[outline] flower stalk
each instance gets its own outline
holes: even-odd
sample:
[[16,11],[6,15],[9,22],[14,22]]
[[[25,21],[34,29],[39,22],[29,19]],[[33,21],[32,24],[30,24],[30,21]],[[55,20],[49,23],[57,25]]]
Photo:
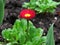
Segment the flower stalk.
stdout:
[[29,20],[27,20],[27,33],[29,29]]

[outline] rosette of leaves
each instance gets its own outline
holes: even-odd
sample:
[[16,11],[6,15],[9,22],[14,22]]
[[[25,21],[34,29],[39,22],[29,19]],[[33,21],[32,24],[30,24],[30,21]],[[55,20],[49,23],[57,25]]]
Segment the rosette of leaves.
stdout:
[[30,30],[26,31],[27,27],[27,21],[25,19],[19,20],[20,19],[16,20],[16,21],[13,26],[13,28],[9,28],[2,31],[2,34],[3,38],[7,40],[9,42],[5,45],[46,45],[46,36],[42,36],[43,32],[43,29],[39,28],[35,28],[31,22],[30,20],[29,23],[29,29]]
[[55,9],[57,6],[58,4],[59,6],[60,2],[56,2],[52,0],[30,0],[30,2],[25,2],[23,6],[24,7],[29,9],[33,9],[34,10],[38,12],[36,13],[42,13],[43,11],[43,13],[47,12],[52,13],[56,10]]

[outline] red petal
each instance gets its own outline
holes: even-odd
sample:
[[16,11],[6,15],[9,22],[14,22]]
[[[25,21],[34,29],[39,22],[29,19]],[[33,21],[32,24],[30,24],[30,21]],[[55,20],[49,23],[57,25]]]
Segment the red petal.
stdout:
[[[20,14],[20,18],[31,19],[35,17],[35,11],[30,9],[25,9],[21,11]],[[28,17],[25,17],[25,14],[30,14],[32,16]]]

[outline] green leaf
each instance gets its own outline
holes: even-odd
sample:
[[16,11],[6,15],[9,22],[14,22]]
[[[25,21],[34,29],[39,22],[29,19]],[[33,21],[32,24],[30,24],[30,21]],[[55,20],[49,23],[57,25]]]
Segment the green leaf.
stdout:
[[37,37],[33,38],[33,43],[32,41],[33,45],[43,45],[41,44],[46,43],[46,36],[41,36],[43,37]]
[[20,25],[21,21],[18,19],[17,19],[14,24],[13,27],[13,29],[17,29],[17,32],[19,30],[20,32]]
[[4,16],[4,5],[3,0],[0,0],[0,26],[2,24]]
[[31,41],[27,41],[26,44],[23,45],[32,45],[32,42]]
[[23,19],[21,19],[20,26],[23,30],[26,30],[27,28],[27,20]]
[[8,43],[5,45],[12,45],[12,43]]
[[31,3],[23,3],[25,4],[21,6],[27,8],[30,4]]
[[4,5],[5,5],[5,1],[7,0],[3,0]]
[[18,43],[16,42],[10,42],[5,45],[18,45]]
[[36,0],[30,0],[30,4],[31,2],[32,4],[36,2]]
[[52,24],[49,29],[48,32],[47,37],[47,41],[46,45],[55,45],[54,37],[53,30],[53,25],[55,24]]
[[19,40],[19,36],[18,38],[19,34],[18,36],[19,33],[21,30],[22,29],[18,30],[15,28],[11,30],[13,31],[11,32],[12,34],[12,39],[13,37],[14,41],[18,41]]
[[14,40],[13,35],[11,32],[12,32],[12,29],[9,28],[4,30],[3,29],[2,34],[3,38],[7,40],[8,41],[13,41]]
[[43,33],[43,29],[39,28],[35,28],[34,26],[30,27],[29,33],[31,39],[32,38],[37,37],[35,36],[41,37]]
[[33,23],[30,21],[29,22],[29,27],[34,27]]
[[21,45],[25,43],[26,38],[24,37],[26,37],[26,33],[22,31],[20,31],[19,35],[18,33],[19,41]]

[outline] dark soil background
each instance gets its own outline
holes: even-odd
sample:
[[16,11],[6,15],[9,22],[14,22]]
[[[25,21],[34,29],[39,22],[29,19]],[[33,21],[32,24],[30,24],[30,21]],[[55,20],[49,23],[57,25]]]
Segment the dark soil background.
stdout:
[[[35,18],[31,20],[33,23],[37,28],[40,27],[44,29],[44,34],[42,35],[46,35],[47,32],[49,27],[51,24],[51,23],[55,22],[54,29],[55,41],[56,45],[60,45],[60,5],[58,5],[55,12],[53,13],[55,14],[46,13],[48,14],[38,14]],[[30,0],[6,0],[5,10],[5,14],[3,23],[0,27],[0,41],[4,41],[4,40],[1,35],[2,30],[6,28],[11,28],[14,23],[16,19],[18,19],[19,12],[23,9],[22,6],[22,5],[24,2],[28,2]],[[58,0],[53,0],[56,1],[60,1]]]

